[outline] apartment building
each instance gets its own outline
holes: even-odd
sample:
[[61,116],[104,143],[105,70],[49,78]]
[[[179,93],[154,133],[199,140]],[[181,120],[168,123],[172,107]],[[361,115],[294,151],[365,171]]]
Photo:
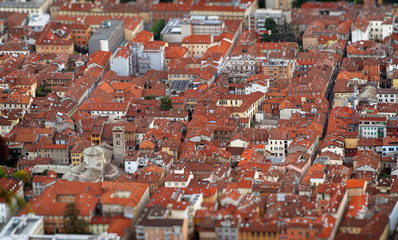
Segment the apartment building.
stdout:
[[169,21],[163,29],[161,33],[164,41],[171,42],[180,42],[186,37],[192,35],[206,35],[217,36],[222,34],[225,26],[225,22],[223,20],[219,20],[218,16],[190,16],[183,19],[170,19]]
[[90,35],[90,26],[85,24],[75,23],[71,24],[67,24],[66,26],[71,30],[72,34],[72,38],[76,47],[87,50],[88,48],[88,43]]
[[169,210],[161,206],[156,206],[149,209],[141,216],[136,225],[136,239],[142,240],[145,239],[173,239],[188,240],[188,219],[183,219],[173,218],[172,216],[168,217]]
[[124,39],[124,22],[120,20],[107,20],[102,23],[102,27],[96,30],[90,38],[89,41],[89,53],[90,55],[97,51],[107,51],[114,52]]
[[231,20],[242,20],[246,18],[251,12],[258,8],[258,0],[250,1],[238,1],[224,2],[226,1],[220,2],[211,2],[203,0],[200,0],[197,5],[193,6],[190,11],[191,16],[192,15],[217,16],[224,20],[230,19]]
[[48,23],[41,33],[35,44],[36,48],[36,53],[43,53],[68,54],[74,54],[74,43],[71,30],[65,25],[60,23]]
[[131,65],[132,71],[131,69],[132,74],[139,74],[144,75],[148,71],[152,69],[157,71],[161,71],[164,69],[165,61],[165,49],[168,45],[168,43],[163,41],[147,41],[149,42],[137,43],[132,43],[131,47],[132,55],[131,61],[132,61]]
[[287,24],[291,22],[291,10],[285,10],[266,8],[268,9],[257,9],[248,16],[248,27],[249,31],[253,30],[260,33],[261,32],[267,30],[266,28],[265,30],[265,22],[267,18],[271,18],[272,19],[278,24],[283,24],[286,20]]
[[278,81],[291,79],[293,76],[294,71],[295,67],[295,60],[275,59],[269,59],[268,61],[264,61],[262,64],[262,74],[269,77],[270,86],[273,87],[278,87]]
[[370,138],[385,138],[387,135],[387,130],[386,126],[387,122],[387,118],[386,116],[374,115],[362,115],[360,116],[359,125],[359,133],[361,137]]
[[0,12],[16,12],[34,14],[43,14],[47,12],[51,4],[52,4],[52,0],[48,0],[16,1],[7,0],[5,1],[1,1],[0,4]]
[[193,57],[196,57],[201,58],[207,50],[209,48],[214,45],[213,42],[213,37],[209,35],[192,35],[185,37],[182,41],[182,47],[184,47],[188,49],[188,54]]

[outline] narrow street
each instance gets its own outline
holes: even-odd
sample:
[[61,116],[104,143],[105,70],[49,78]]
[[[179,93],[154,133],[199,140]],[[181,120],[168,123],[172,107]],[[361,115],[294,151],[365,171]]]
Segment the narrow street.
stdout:
[[[332,81],[329,93],[327,99],[329,103],[329,107],[327,117],[326,115],[326,119],[330,119],[329,118],[331,114],[332,107],[334,98],[333,92],[337,76],[340,70],[340,67],[337,67],[334,72],[332,77]],[[328,124],[329,121],[326,121],[326,122],[323,133],[322,138],[323,140],[327,132]]]

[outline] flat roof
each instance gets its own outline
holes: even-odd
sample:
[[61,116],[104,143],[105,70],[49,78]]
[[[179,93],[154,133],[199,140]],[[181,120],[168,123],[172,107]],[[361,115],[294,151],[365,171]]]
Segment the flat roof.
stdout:
[[31,1],[22,2],[18,1],[5,1],[0,2],[0,7],[9,8],[37,8],[44,4],[47,0],[33,0]]
[[[101,28],[97,29],[90,38],[91,39],[98,40],[109,39],[112,34],[118,26],[122,25],[123,26],[124,24],[122,20],[106,20],[101,24]],[[102,27],[105,26],[107,27]]]

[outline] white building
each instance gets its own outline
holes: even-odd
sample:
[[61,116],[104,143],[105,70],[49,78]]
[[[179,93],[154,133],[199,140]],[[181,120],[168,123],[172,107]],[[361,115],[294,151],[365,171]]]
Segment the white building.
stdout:
[[398,103],[398,92],[396,89],[392,89],[382,88],[380,89],[376,89],[376,91],[378,102],[383,103]]
[[115,53],[112,57],[110,63],[110,70],[114,71],[118,76],[127,76],[131,75],[132,69],[132,50],[127,46],[121,46],[120,48],[119,46]]
[[93,115],[108,117],[115,119],[120,119],[125,116],[126,116],[128,110],[129,104],[130,103],[125,103],[105,102],[85,102],[80,106],[79,111],[83,111]]
[[126,159],[124,163],[125,171],[125,172],[129,174],[133,174],[138,170],[139,166],[140,158],[136,159]]
[[14,217],[6,224],[0,233],[0,239],[31,239],[27,236],[44,235],[44,225],[43,216],[27,215],[21,215],[23,216]]
[[236,139],[232,141],[231,140],[229,147],[234,148],[246,148],[249,144],[249,142],[248,141],[244,141],[241,139]]
[[248,25],[249,31],[252,30],[257,31],[255,32],[265,31],[265,22],[267,18],[271,18],[272,19],[278,24],[283,24],[285,20],[288,23],[292,22],[291,21],[291,10],[287,10],[286,12],[285,10],[266,8],[268,9],[257,9],[253,12],[252,12],[248,18]]
[[369,23],[370,30],[369,33],[369,39],[374,40],[382,40],[383,26],[383,20],[382,15],[380,19],[378,19],[370,20]]
[[390,18],[386,20],[382,23],[382,40],[383,40],[387,37],[392,35],[393,31],[393,22],[394,18]]
[[223,72],[228,74],[230,79],[237,80],[243,80],[254,74],[257,74],[259,70],[258,67],[259,66],[258,61],[259,61],[258,57],[250,55],[246,52],[239,55],[230,56],[226,58],[226,61],[225,68],[223,68]]
[[278,138],[272,138],[270,137],[267,145],[266,146],[266,151],[269,151],[273,157],[286,157],[287,153],[287,149],[288,149],[292,141],[293,140],[289,139],[285,138],[286,139]]
[[394,139],[390,138],[391,139],[386,140],[383,142],[382,153],[382,157],[392,156],[390,157],[392,157],[398,153],[398,141]]
[[294,113],[301,112],[301,108],[299,107],[287,107],[282,109],[281,109],[279,113],[280,117],[280,119],[283,119],[287,120],[291,118],[291,117]]
[[387,118],[386,116],[374,115],[361,115],[360,117],[359,128],[359,132],[361,137],[370,138],[385,138],[387,135],[387,131],[386,126]]
[[187,187],[192,179],[193,179],[193,174],[185,167],[180,168],[176,167],[167,175],[164,182],[164,186],[167,187]]
[[381,14],[366,16],[360,15],[355,22],[354,26],[351,33],[352,35],[352,42],[360,41],[365,40],[383,40],[387,37],[392,35],[393,31],[393,24],[395,18],[390,16]]
[[322,144],[321,147],[321,153],[323,153],[329,151],[333,153],[341,156],[345,156],[345,152],[344,143],[338,140],[325,139]]
[[352,30],[351,35],[352,42],[367,40],[369,40],[369,36],[370,28],[367,20],[361,17],[358,17]]
[[398,58],[391,58],[387,64],[386,71],[388,80],[389,79],[393,79],[393,76],[394,72],[398,70]]
[[178,18],[174,19],[170,19],[166,25],[161,32],[162,38],[163,36],[163,41],[172,42],[176,42],[180,43],[186,37],[192,35],[208,35],[217,36],[222,34],[225,24],[223,20],[219,20],[219,16],[189,16],[183,19]]
[[0,240],[15,240],[13,239],[24,240],[36,239],[47,240],[56,240],[60,239],[77,240],[121,240],[120,236],[114,233],[103,233],[99,236],[86,235],[76,234],[59,234],[51,235],[45,234],[44,229],[44,217],[30,214],[11,218],[11,219],[4,227],[0,233]]
[[245,95],[249,95],[252,93],[257,92],[261,92],[265,94],[267,91],[268,93],[269,85],[269,81],[265,80],[267,81],[256,81],[250,82],[245,85]]
[[133,43],[131,47],[132,53],[132,63],[131,65],[133,74],[136,73],[143,75],[150,70],[162,71],[164,69],[165,61],[165,49],[168,45],[168,42],[156,41],[150,41],[152,42],[137,43]]
[[31,27],[32,31],[39,32],[41,32],[46,25],[50,22],[50,15],[47,13],[43,13],[45,14],[33,14],[28,16],[28,26]]

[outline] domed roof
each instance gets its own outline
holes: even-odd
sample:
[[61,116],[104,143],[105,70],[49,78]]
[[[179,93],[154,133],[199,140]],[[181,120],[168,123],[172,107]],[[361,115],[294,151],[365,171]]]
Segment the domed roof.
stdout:
[[93,143],[91,146],[92,147],[87,148],[83,151],[84,155],[92,156],[96,156],[102,154],[103,152],[103,151],[100,147],[96,147]]

